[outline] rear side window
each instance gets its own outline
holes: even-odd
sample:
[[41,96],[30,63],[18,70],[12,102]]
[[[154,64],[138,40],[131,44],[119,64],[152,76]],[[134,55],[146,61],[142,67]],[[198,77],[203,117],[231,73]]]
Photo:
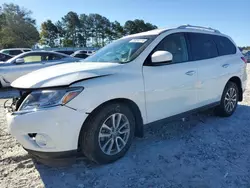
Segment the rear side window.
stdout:
[[83,53],[87,53],[87,51],[83,50],[79,52]]
[[77,54],[74,54],[73,57],[84,58],[84,59],[88,57],[88,55],[86,54],[81,53]]
[[27,52],[31,51],[32,50],[25,49],[25,50],[22,51]]
[[18,55],[22,53],[24,53],[20,50],[10,50],[9,53],[11,55],[15,55],[13,56]]
[[54,51],[57,52],[62,53],[68,55],[70,55],[74,53],[74,51],[63,51],[57,50],[59,51]]
[[192,59],[195,60],[201,60],[206,59],[213,58],[218,56],[218,53],[216,45],[213,39],[213,35],[196,33],[188,33],[189,37],[191,46]]
[[66,57],[59,54],[54,54],[50,53],[52,54],[48,54],[47,59],[48,61],[59,60],[63,58],[64,58]]
[[224,55],[235,54],[236,52],[236,48],[235,46],[228,38],[220,36],[214,36],[214,40],[216,43],[218,50],[220,56]]

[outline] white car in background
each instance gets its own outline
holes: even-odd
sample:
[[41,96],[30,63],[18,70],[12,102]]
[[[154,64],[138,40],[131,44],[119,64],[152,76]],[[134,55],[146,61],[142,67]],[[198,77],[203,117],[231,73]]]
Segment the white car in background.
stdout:
[[2,49],[0,52],[1,53],[3,53],[9,55],[13,57],[22,53],[31,51],[31,49],[29,48],[11,48],[9,49]]
[[72,57],[71,56],[55,52],[41,51],[29,51],[31,52],[26,52],[12,58],[4,62],[0,62],[0,88],[2,87],[6,87],[10,86],[11,82],[12,82],[19,77],[35,70],[49,66],[75,61],[79,61],[81,59]]
[[143,125],[162,120],[185,117],[187,114],[214,107],[217,115],[225,117],[231,116],[236,109],[238,101],[242,101],[246,83],[246,63],[244,57],[230,37],[214,29],[187,25],[171,29],[159,29],[124,37],[108,45],[81,62],[58,65],[33,72],[17,79],[11,84],[15,89],[20,89],[23,93],[19,100],[14,100],[12,105],[8,109],[7,120],[10,133],[19,141],[28,152],[39,159],[56,159],[70,156],[77,153],[81,153],[89,159],[98,163],[107,163],[115,161],[124,156],[131,144],[134,136],[143,136]]
[[72,54],[70,55],[73,57],[82,58],[80,59],[85,59],[90,56],[90,52],[88,52],[85,50],[79,50],[77,51],[76,51]]

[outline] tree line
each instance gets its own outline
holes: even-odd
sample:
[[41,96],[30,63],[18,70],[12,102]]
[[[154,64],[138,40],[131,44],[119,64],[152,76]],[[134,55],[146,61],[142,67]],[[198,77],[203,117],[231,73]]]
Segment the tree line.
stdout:
[[243,47],[239,47],[242,52],[242,50],[246,50],[250,51],[250,46],[245,46]]
[[[69,12],[54,24],[51,20],[44,21],[39,28],[40,33],[37,28],[36,21],[32,16],[32,12],[13,3],[8,4],[4,4],[0,5],[0,49],[4,48],[27,47],[31,47],[38,43],[45,46],[54,47],[100,47],[114,40],[126,35],[137,33],[150,30],[157,28],[157,26],[140,19],[130,20],[126,21],[123,25],[117,21],[111,21],[107,18],[99,14],[78,14],[72,11]],[[239,48],[242,50],[250,50],[249,46]]]
[[45,46],[54,47],[101,47],[108,43],[125,35],[156,29],[158,27],[141,19],[130,20],[126,21],[124,25],[123,25],[117,21],[111,21],[107,18],[99,14],[77,14],[76,12],[70,11],[54,24],[51,20],[47,20],[40,25],[40,33],[37,28],[36,21],[32,16],[32,12],[13,3],[7,4],[5,3],[0,6],[0,49],[4,48],[25,47],[30,47],[38,43]]
[[158,28],[156,26],[150,23],[145,23],[144,20],[135,19],[135,20],[127,20],[123,26],[117,21],[112,22],[107,18],[99,14],[78,14],[74,12],[70,11],[60,20],[54,23],[50,20],[45,21],[41,24],[40,43],[46,45],[53,47],[56,46],[61,46],[68,47],[66,46],[80,47],[84,47],[88,46],[99,47],[103,46],[111,41],[120,38],[122,36],[150,30]]

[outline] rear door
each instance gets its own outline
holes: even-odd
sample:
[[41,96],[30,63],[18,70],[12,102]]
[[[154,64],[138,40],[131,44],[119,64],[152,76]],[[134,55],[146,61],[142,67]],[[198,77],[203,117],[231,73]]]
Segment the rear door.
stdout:
[[225,58],[224,56],[220,56],[216,40],[217,36],[211,34],[195,33],[188,33],[189,43],[190,41],[192,60],[197,63],[198,71],[198,81],[197,85],[198,93],[198,98],[199,106],[204,106],[215,102],[219,102],[226,82],[229,78],[228,77],[228,70],[231,64],[228,60],[231,57]]
[[221,80],[221,89],[220,93],[222,94],[224,88],[229,79],[235,76],[236,76],[242,79],[242,81],[245,80],[246,70],[246,65],[242,59],[242,54],[241,52],[237,53],[238,48],[237,48],[229,38],[222,36],[214,36],[214,40],[217,46],[218,51],[219,55],[218,59],[220,63],[219,70],[220,70]]

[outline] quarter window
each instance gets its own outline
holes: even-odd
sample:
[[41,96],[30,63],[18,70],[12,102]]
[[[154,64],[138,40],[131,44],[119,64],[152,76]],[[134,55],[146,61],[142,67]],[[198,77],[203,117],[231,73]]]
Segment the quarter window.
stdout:
[[201,60],[206,59],[213,58],[218,56],[218,53],[216,45],[214,41],[213,40],[213,35],[196,33],[189,33],[189,35],[191,46],[191,51],[193,60]]
[[187,46],[184,34],[182,33],[174,33],[176,34],[172,34],[164,38],[158,45],[153,52],[161,50],[170,52],[173,56],[173,63],[177,63],[184,62],[188,61],[188,55]]
[[20,50],[10,50],[9,53],[11,55],[15,55],[13,56],[18,55],[22,53],[24,53]]
[[214,39],[216,43],[218,49],[219,55],[224,55],[235,54],[236,52],[236,48],[235,46],[228,38],[220,36],[214,36]]
[[5,50],[3,51],[2,52],[2,53],[10,55],[9,50]]

